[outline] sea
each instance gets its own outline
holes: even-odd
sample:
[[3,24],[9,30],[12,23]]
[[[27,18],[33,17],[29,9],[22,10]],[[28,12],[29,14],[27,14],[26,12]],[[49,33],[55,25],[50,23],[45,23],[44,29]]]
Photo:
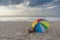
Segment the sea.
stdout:
[[60,22],[60,17],[0,17],[0,21],[2,22],[6,21],[17,22],[33,22],[33,21],[38,19],[41,18],[48,20],[50,22]]

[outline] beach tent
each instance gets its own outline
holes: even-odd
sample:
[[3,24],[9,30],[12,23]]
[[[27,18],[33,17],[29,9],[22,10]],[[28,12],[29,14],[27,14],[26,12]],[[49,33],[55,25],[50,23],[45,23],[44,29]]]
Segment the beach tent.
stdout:
[[46,32],[44,31],[48,30],[50,24],[49,23],[47,20],[43,19],[40,18],[40,19],[35,20],[32,24],[31,28],[34,29],[35,32]]

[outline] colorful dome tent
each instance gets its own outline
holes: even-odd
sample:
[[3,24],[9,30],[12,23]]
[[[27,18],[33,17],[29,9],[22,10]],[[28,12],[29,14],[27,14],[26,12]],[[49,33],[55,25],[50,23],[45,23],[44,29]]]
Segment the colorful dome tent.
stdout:
[[32,24],[31,28],[34,29],[35,32],[46,32],[44,31],[48,30],[49,26],[49,22],[47,20],[43,19],[38,19],[36,20],[32,23]]

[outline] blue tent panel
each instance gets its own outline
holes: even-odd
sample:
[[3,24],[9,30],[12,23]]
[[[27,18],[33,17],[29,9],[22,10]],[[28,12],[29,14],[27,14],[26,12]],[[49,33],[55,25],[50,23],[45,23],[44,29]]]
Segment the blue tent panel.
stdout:
[[42,32],[42,29],[40,23],[38,22],[34,29],[36,32]]

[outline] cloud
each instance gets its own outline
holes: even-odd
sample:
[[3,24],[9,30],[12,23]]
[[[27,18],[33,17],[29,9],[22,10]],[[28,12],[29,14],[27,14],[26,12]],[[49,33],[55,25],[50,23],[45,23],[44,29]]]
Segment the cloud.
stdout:
[[51,8],[55,8],[60,7],[60,0],[29,0],[29,5],[27,6],[32,7],[42,8],[46,9],[46,8],[50,9]]
[[57,6],[50,6],[45,9],[53,9],[59,7]]
[[[0,16],[11,15],[17,15],[18,12],[17,8],[16,10],[14,10],[10,9],[4,6],[0,6]],[[15,13],[16,11],[17,13]]]
[[[40,1],[39,0],[33,0],[33,1],[31,0],[29,1],[29,0],[24,0],[24,2],[23,1],[19,0],[22,1],[19,3],[20,2],[16,3],[16,5],[15,5],[15,0],[12,1],[14,3],[14,5],[7,5],[7,6],[4,6],[4,5],[3,6],[0,6],[0,16],[6,16],[6,15],[10,15],[10,16],[13,15],[13,16],[60,16],[60,8],[59,8],[59,5],[56,4],[56,5],[54,3],[58,2],[58,1],[51,1],[51,0],[48,1],[48,0],[45,1],[43,0],[43,1],[41,0]],[[39,1],[39,2],[42,1],[42,4],[39,3],[39,5],[37,1]],[[33,7],[30,4],[32,4],[33,5]],[[33,2],[31,3],[31,2]],[[36,5],[34,6],[34,5]],[[11,0],[10,0],[11,1]],[[14,2],[13,1],[14,1]],[[35,4],[36,3],[36,4]],[[58,10],[59,9],[59,10]]]
[[9,5],[14,5],[22,3],[24,0],[0,0],[0,5],[6,5],[4,6]]
[[54,1],[52,0],[29,0],[30,2],[29,6],[34,7],[34,6],[38,6],[51,3],[52,2]]
[[[22,4],[17,4],[19,5],[14,5],[4,6],[0,6],[0,16],[13,16],[11,15],[16,16],[20,16],[18,15],[22,16],[20,15],[24,16],[28,16],[37,15],[40,13],[37,14],[36,14],[39,10],[39,12],[43,10],[40,8],[31,8],[27,7]],[[41,15],[42,14],[40,14],[40,15]]]

